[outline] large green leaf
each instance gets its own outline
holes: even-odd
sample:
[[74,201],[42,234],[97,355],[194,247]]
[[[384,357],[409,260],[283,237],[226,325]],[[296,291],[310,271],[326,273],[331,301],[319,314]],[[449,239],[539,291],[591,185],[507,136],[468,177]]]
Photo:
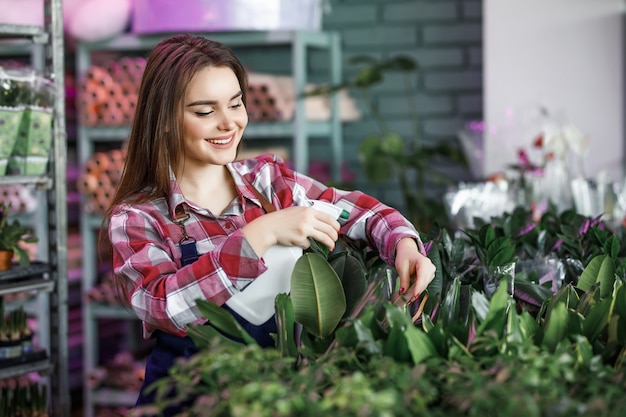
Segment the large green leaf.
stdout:
[[296,357],[298,354],[295,337],[295,321],[292,302],[289,296],[285,294],[278,294],[275,301],[277,332],[277,347],[283,356],[290,357]]
[[471,307],[478,321],[481,322],[485,320],[488,314],[490,305],[489,301],[485,294],[482,292],[472,289],[470,298],[471,300]]
[[590,342],[593,344],[602,331],[609,323],[612,300],[607,298],[596,304],[591,305],[585,317],[583,325],[583,335],[587,337]]
[[527,311],[523,311],[520,315],[520,329],[525,340],[532,340],[535,345],[539,345],[543,339],[543,335],[541,327],[538,324],[535,318],[530,315]]
[[350,314],[354,309],[365,292],[366,288],[366,273],[361,262],[354,256],[347,252],[343,252],[329,260],[330,265],[334,269],[341,281],[345,295],[346,301],[346,314]]
[[626,345],[626,286],[621,282],[616,282],[613,299],[613,312],[612,316],[617,319],[615,330],[615,334],[613,337],[614,342]]
[[550,312],[549,317],[544,328],[544,335],[542,345],[552,352],[556,350],[557,345],[567,336],[568,320],[569,315],[566,306],[562,303],[557,303]]
[[305,253],[296,263],[293,271],[290,291],[294,312],[295,320],[303,325],[306,330],[317,337],[324,338],[330,335],[339,323],[346,310],[346,299],[341,282],[335,271],[324,258],[317,254],[311,253]]
[[398,307],[390,302],[385,305],[385,316],[389,329],[388,335],[385,344],[384,352],[389,356],[396,358],[396,360],[405,361],[410,357],[413,363],[417,364],[430,357],[437,355],[437,350],[427,334],[413,325],[409,317]]
[[458,320],[460,308],[460,295],[461,283],[459,278],[457,277],[451,283],[441,305],[438,315],[439,318],[445,325]]
[[437,357],[437,351],[426,333],[414,326],[410,326],[406,328],[404,332],[413,363],[418,364],[431,357]]
[[506,313],[509,306],[509,302],[510,298],[507,287],[508,285],[506,281],[502,281],[496,291],[493,295],[490,302],[490,307],[485,320],[480,323],[477,329],[477,335],[481,335],[488,331],[494,331],[499,336],[501,336],[505,327],[506,319]]
[[[218,306],[214,303],[207,300],[197,299],[196,304],[201,314],[217,329],[225,334],[241,340],[247,344],[255,344],[256,342],[242,327],[232,315],[225,309]],[[198,339],[196,345],[202,344],[206,341],[206,337],[213,337],[213,332],[209,329],[202,329],[210,326],[192,325],[187,330],[190,337],[196,342],[194,337]],[[201,340],[203,337],[205,340]]]
[[507,315],[506,334],[506,339],[508,343],[521,344],[525,338],[522,329],[520,317],[518,315],[515,308],[510,308]]
[[429,298],[427,302],[427,307],[429,311],[432,309],[432,305],[428,302],[432,299],[433,300],[440,300],[443,289],[443,283],[444,279],[442,262],[440,253],[436,246],[433,246],[429,252],[428,256],[436,267],[435,276],[428,286],[428,290]]
[[598,255],[592,259],[584,270],[578,282],[577,287],[584,291],[590,290],[593,285],[599,282],[601,289],[600,296],[603,298],[609,295],[612,290],[614,280],[615,264],[612,258],[607,255]]

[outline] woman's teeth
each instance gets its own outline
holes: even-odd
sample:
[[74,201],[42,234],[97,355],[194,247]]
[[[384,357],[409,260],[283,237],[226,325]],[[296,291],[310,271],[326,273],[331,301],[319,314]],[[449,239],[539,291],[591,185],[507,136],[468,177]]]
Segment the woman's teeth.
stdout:
[[232,137],[230,137],[226,139],[213,140],[209,140],[209,142],[216,144],[225,144],[229,143],[232,139]]

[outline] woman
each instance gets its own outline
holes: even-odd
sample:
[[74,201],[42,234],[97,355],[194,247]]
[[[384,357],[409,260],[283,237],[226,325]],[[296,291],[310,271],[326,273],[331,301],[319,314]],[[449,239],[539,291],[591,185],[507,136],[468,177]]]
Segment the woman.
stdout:
[[[156,345],[147,362],[144,388],[166,374],[175,357],[191,355],[197,350],[185,332],[187,324],[204,322],[195,304],[196,299],[206,299],[226,308],[225,303],[267,270],[263,256],[271,247],[281,246],[307,248],[311,237],[332,250],[339,235],[364,240],[398,271],[401,291],[409,299],[416,299],[434,277],[435,267],[423,253],[423,246],[415,229],[399,212],[358,191],[348,192],[326,187],[319,182],[291,170],[278,158],[267,155],[241,161],[235,161],[248,120],[246,109],[247,76],[244,67],[228,47],[201,37],[178,34],[159,43],[147,59],[128,145],[125,169],[111,206],[107,213],[109,239],[113,249],[113,267],[132,307],[143,323],[144,338],[156,337]],[[274,345],[269,335],[276,327],[273,317],[261,326],[246,326],[262,346]],[[330,202],[350,213],[348,219],[340,219],[308,206],[311,200]],[[137,404],[145,404],[153,400],[142,391]],[[246,322],[233,311],[238,321]]]

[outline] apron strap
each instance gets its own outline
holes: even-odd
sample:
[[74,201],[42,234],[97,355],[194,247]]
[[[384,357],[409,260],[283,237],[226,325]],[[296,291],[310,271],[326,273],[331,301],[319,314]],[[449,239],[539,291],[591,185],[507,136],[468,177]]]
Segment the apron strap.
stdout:
[[270,213],[276,211],[276,209],[270,201],[255,187],[252,184],[246,177],[242,176],[241,178],[245,183],[248,189],[252,191],[260,202],[266,213]]

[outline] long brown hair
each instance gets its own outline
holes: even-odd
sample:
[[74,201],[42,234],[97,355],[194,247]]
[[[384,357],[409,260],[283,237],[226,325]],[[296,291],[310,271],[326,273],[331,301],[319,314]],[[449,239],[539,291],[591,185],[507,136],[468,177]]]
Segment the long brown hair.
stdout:
[[231,49],[225,45],[200,36],[185,34],[180,34],[165,39],[158,43],[148,56],[138,95],[136,107],[127,147],[127,154],[124,170],[109,207],[105,213],[100,235],[100,245],[109,245],[108,235],[105,225],[115,206],[124,202],[136,202],[163,197],[168,198],[170,194],[169,171],[171,166],[175,173],[184,153],[182,132],[184,101],[189,83],[198,71],[209,66],[226,67],[231,68],[239,81],[242,93],[242,102],[246,105],[247,82],[247,73],[244,67]]

